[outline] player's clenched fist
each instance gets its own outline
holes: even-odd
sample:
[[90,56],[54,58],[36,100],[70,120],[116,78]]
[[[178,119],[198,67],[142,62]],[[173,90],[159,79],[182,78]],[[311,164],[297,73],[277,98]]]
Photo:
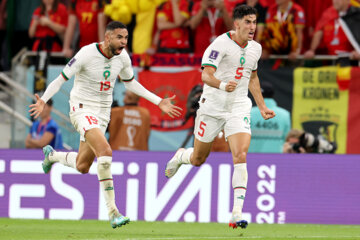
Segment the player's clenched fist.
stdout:
[[237,82],[236,82],[232,80],[230,80],[226,85],[225,89],[227,92],[231,92],[235,90],[237,85]]

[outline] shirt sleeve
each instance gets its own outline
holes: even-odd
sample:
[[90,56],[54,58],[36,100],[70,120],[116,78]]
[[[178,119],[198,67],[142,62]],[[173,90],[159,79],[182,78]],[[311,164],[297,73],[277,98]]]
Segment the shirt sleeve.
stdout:
[[40,17],[40,8],[36,8],[38,9],[35,9],[32,15],[32,20],[31,18],[30,27],[32,25],[34,20],[37,19],[41,18]]
[[200,6],[201,2],[195,2],[192,9],[191,14],[193,16],[194,16],[199,12],[200,8]]
[[294,18],[295,22],[294,21],[295,25],[300,26],[304,26],[305,24],[305,17],[304,10],[300,7],[296,9],[295,16],[295,20]]
[[61,4],[59,4],[58,9],[58,13],[60,17],[60,24],[66,26],[67,26],[68,22],[68,12],[65,5]]
[[224,57],[225,53],[225,49],[221,46],[223,45],[220,39],[218,37],[214,42],[213,41],[205,51],[203,56],[202,61],[201,67],[204,68],[205,66],[214,67],[216,70],[221,60]]
[[163,3],[158,7],[156,15],[156,18],[166,18],[164,19],[168,20],[167,11],[166,13],[165,9],[166,11],[165,6],[167,3],[168,2],[165,2]]
[[47,126],[44,132],[45,134],[45,132],[49,132],[53,134],[55,137],[57,133],[57,127],[51,120]]
[[258,62],[261,56],[262,52],[262,47],[259,43],[258,45],[257,56],[256,55],[257,59],[257,60],[254,65],[252,70],[253,72],[257,71],[258,66]]
[[86,58],[85,49],[87,48],[81,48],[77,54],[70,60],[64,68],[61,74],[64,78],[66,80],[68,80],[72,78],[76,73],[80,71],[84,62]]
[[179,8],[181,15],[187,19],[191,18],[190,17],[189,6],[189,4],[187,0],[181,0],[179,6]]
[[124,52],[122,57],[120,58],[123,62],[123,66],[125,66],[121,70],[119,74],[121,80],[126,82],[131,81],[134,79],[134,74],[131,62],[131,60],[127,52]]

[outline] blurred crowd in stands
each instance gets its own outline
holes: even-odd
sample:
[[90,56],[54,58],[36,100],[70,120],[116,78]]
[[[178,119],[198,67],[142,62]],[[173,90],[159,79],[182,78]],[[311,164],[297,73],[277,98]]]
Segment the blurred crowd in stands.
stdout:
[[34,51],[43,50],[62,53],[69,58],[81,47],[90,43],[103,40],[106,23],[112,20],[119,20],[128,25],[129,33],[129,43],[128,50],[135,54],[176,53],[193,53],[201,55],[205,49],[215,37],[232,29],[232,9],[239,4],[247,4],[255,7],[258,11],[258,25],[255,40],[261,43],[263,47],[263,58],[267,58],[271,54],[288,55],[289,59],[294,59],[300,54],[304,54],[304,58],[312,58],[317,54],[345,56],[356,60],[360,59],[360,51],[359,47],[360,30],[356,27],[360,22],[360,0],[323,0],[319,1],[307,0],[142,0],[36,0],[32,1],[22,0],[1,0],[0,7],[0,29],[1,59],[0,70],[9,69],[10,59],[24,46]]
[[[70,59],[80,48],[90,43],[103,41],[106,24],[113,20],[121,21],[128,26],[129,34],[128,51],[134,55],[140,55],[142,59],[146,59],[155,54],[189,54],[201,57],[208,45],[218,36],[233,29],[232,11],[238,4],[246,4],[257,8],[257,27],[255,40],[261,44],[263,49],[262,58],[267,59],[271,55],[284,55],[291,60],[301,57],[311,59],[318,55],[332,55],[353,60],[360,60],[360,0],[31,0],[0,0],[0,71],[10,70],[11,59],[23,48],[34,51],[57,52]],[[277,124],[270,121],[265,124],[253,116],[254,141],[249,152],[263,152],[253,146],[261,147],[262,131],[274,130],[279,136],[277,147],[264,146],[280,152],[289,152],[294,150],[291,136],[285,137],[291,128],[289,113],[284,110],[283,125],[284,129],[279,129]],[[220,146],[218,151],[228,151],[228,144],[222,145],[225,141],[219,136]],[[267,101],[276,106],[276,102],[272,98],[272,92],[267,95],[263,93]],[[283,142],[289,142],[287,151],[282,149]],[[119,107],[119,116],[124,115]],[[114,133],[110,136],[115,139],[117,135]],[[124,146],[117,146],[113,148],[118,149]],[[141,131],[148,134],[149,130]],[[300,138],[295,134],[298,142]],[[148,122],[145,126],[149,129]]]

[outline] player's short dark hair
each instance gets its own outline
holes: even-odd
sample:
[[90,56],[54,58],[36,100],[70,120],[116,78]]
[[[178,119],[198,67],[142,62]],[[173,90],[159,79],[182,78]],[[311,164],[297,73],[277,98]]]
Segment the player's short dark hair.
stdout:
[[233,18],[234,20],[238,19],[242,19],[244,16],[251,15],[257,15],[257,10],[253,7],[246,5],[239,5],[235,7],[233,11]]
[[118,21],[113,21],[109,23],[108,23],[106,27],[106,31],[112,31],[119,28],[123,29],[127,29],[127,26],[124,24]]
[[45,103],[51,107],[53,105],[53,101],[54,100],[50,99]]

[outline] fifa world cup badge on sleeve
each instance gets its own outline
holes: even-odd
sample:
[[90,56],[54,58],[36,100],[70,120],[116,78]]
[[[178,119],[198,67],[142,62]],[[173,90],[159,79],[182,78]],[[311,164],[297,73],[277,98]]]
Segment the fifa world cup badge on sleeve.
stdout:
[[75,60],[77,59],[73,58],[69,61],[68,66],[70,67],[77,61]]
[[210,59],[216,60],[219,54],[219,52],[215,50],[212,50],[209,56]]

